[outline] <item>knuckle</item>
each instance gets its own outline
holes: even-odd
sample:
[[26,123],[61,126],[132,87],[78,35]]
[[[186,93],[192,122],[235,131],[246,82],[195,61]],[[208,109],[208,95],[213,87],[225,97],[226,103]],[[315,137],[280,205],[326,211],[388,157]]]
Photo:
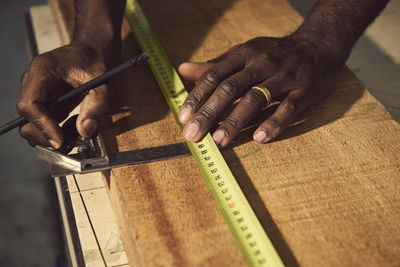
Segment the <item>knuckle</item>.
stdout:
[[245,96],[242,100],[246,106],[253,106],[253,105],[257,106],[262,105],[263,102],[265,98],[263,94],[257,90],[250,90]]
[[16,110],[19,115],[23,117],[27,113],[29,109],[29,105],[27,101],[23,100],[19,100],[16,106]]
[[29,133],[28,128],[25,126],[19,128],[19,133],[22,138],[27,139],[28,139]]
[[204,106],[203,106],[199,112],[199,116],[209,121],[214,121],[216,118],[216,114],[214,110],[210,107],[206,105]]
[[232,50],[230,54],[232,56],[234,56],[242,58],[248,59],[250,55],[249,54],[250,51],[252,51],[252,45],[248,43],[241,43],[243,44],[239,44],[232,48]]
[[284,110],[284,111],[289,112],[290,112],[290,113],[295,111],[298,105],[296,101],[292,99],[288,98],[284,100],[281,104],[281,105]]
[[219,77],[217,73],[215,72],[217,71],[210,71],[206,73],[204,77],[204,80],[206,83],[213,84],[217,83],[219,81]]
[[247,44],[248,43],[240,43],[242,44],[238,44],[232,47],[231,51],[234,52],[243,52],[241,51],[246,50]]
[[230,78],[225,80],[221,83],[218,91],[221,96],[228,97],[235,96],[238,92],[238,86],[239,82],[238,79],[232,77]]
[[269,120],[269,124],[270,128],[275,129],[277,130],[273,131],[271,132],[275,132],[281,128],[281,124],[280,123],[276,118],[272,117]]
[[251,39],[244,43],[244,47],[247,49],[252,50],[260,50],[259,48],[261,43],[266,43],[262,40],[266,38],[264,37],[258,37]]
[[253,40],[250,40],[243,45],[243,49],[250,50],[255,49],[257,47],[257,43],[255,39],[251,39]]
[[231,115],[224,121],[228,124],[234,129],[239,129],[240,125],[240,121],[238,117],[234,115]]
[[195,91],[192,91],[186,100],[184,104],[184,106],[191,106],[193,108],[199,104],[201,102],[202,96],[199,92]]

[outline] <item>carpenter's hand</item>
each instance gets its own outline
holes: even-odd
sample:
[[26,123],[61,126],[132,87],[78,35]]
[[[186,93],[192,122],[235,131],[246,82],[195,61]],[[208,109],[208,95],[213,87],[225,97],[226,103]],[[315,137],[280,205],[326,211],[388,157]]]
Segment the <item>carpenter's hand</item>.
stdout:
[[73,108],[83,100],[81,107],[80,114],[77,120],[77,129],[80,134],[85,137],[89,137],[95,133],[99,126],[99,117],[106,112],[107,89],[106,86],[101,86],[89,91],[86,96],[80,96],[62,105],[51,110],[47,109],[44,104],[60,96],[105,72],[106,69],[105,58],[90,47],[81,43],[74,43],[35,57],[32,61],[29,70],[22,75],[22,89],[17,106],[17,113],[25,118],[30,122],[20,128],[20,134],[32,145],[40,144],[57,148],[61,146],[63,142],[63,135],[58,123],[65,119]]
[[[185,126],[183,133],[187,140],[196,141],[203,137],[206,132],[221,119],[225,119],[213,134],[214,141],[221,147],[225,147],[236,137],[239,132],[266,104],[266,99],[263,93],[258,90],[251,89],[252,86],[259,85],[267,87],[271,93],[273,100],[284,97],[274,114],[265,120],[254,133],[254,140],[261,143],[267,142],[278,136],[294,119],[299,113],[311,105],[320,101],[329,91],[328,87],[318,87],[318,84],[332,72],[336,71],[339,67],[328,53],[320,50],[317,44],[290,37],[278,38],[259,37],[242,44],[235,46],[219,57],[206,63],[184,63],[179,67],[179,71],[183,77],[198,82],[184,103],[179,115],[179,119]],[[222,112],[241,96],[240,102],[226,118],[221,118]]]

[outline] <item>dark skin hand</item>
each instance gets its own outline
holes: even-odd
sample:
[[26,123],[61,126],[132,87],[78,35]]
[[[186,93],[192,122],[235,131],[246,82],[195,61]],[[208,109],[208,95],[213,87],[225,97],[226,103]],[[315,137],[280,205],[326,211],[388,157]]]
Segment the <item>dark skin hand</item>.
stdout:
[[81,136],[90,137],[98,130],[101,117],[108,113],[107,105],[108,93],[107,86],[103,85],[92,90],[85,96],[78,97],[62,106],[49,110],[43,105],[54,99],[100,75],[119,62],[119,58],[122,15],[125,4],[123,0],[115,1],[110,0],[92,1],[76,0],[77,9],[76,26],[72,42],[68,45],[40,55],[33,59],[28,70],[22,75],[22,88],[17,107],[17,113],[25,118],[30,122],[20,128],[20,134],[33,146],[38,144],[58,148],[62,145],[64,138],[58,123],[64,120],[77,105],[81,103],[80,113],[76,125],[77,129]]
[[[179,118],[185,126],[183,134],[189,141],[196,141],[202,138],[219,120],[225,109],[230,107],[234,101],[240,98],[239,103],[231,113],[223,119],[222,123],[213,134],[214,141],[221,147],[226,147],[248,123],[266,105],[266,98],[260,90],[250,90],[252,86],[259,85],[267,87],[271,93],[273,101],[283,99],[274,114],[265,120],[254,133],[254,138],[257,142],[264,143],[276,138],[295,118],[300,112],[317,103],[330,91],[330,87],[320,85],[343,66],[353,46],[366,28],[386,5],[389,0],[319,0],[305,21],[294,33],[282,38],[259,37],[234,47],[215,59],[205,63],[184,63],[178,68],[181,76],[198,82],[182,106]],[[29,70],[23,77],[22,90],[17,110],[20,115],[28,119],[30,123],[21,128],[21,134],[31,144],[51,145],[57,149],[62,143],[63,137],[58,124],[81,99],[75,99],[65,107],[50,111],[45,108],[43,104],[54,98],[102,73],[119,60],[120,38],[120,29],[125,0],[77,0],[77,18],[73,42],[69,45],[42,55],[34,59]],[[83,101],[76,127],[82,136],[89,137],[97,131],[100,117],[106,114],[107,87],[103,86],[90,91]]]
[[20,128],[20,132],[21,136],[27,139],[31,145],[41,144],[44,145],[50,145],[57,149],[63,142],[63,135],[58,123],[64,120],[73,109],[83,100],[80,115],[78,119],[77,128],[78,132],[83,136],[89,136],[98,129],[98,118],[106,113],[107,94],[107,90],[106,86],[101,86],[91,91],[84,97],[78,97],[65,105],[49,110],[43,105],[57,97],[65,94],[73,88],[77,87],[99,75],[105,72],[106,67],[103,61],[98,60],[98,56],[93,49],[80,43],[74,43],[41,55],[33,59],[30,66],[29,71],[25,72],[22,78],[22,89],[17,108],[19,114],[25,117],[30,122]]
[[251,86],[260,85],[268,88],[274,100],[284,97],[277,110],[256,129],[253,136],[254,140],[260,143],[265,143],[275,138],[294,120],[297,115],[310,106],[319,102],[328,93],[331,88],[326,86],[320,86],[323,81],[333,75],[343,66],[355,43],[365,29],[386,5],[388,1],[374,0],[319,0],[300,28],[289,36],[282,38],[259,37],[234,47],[218,58],[206,63],[185,63],[180,66],[179,72],[187,78],[198,82],[187,98],[180,111],[179,118],[185,126],[183,133],[186,139],[194,141],[201,139],[212,126],[216,125],[224,109],[232,105],[234,101],[241,97],[240,102],[226,118],[213,134],[214,141],[221,147],[226,147],[248,123],[266,104],[266,97],[258,90],[251,90]]
[[[210,63],[195,65],[191,63],[182,64],[179,69],[180,73],[184,76],[199,81],[186,100],[180,113],[179,120],[186,125],[183,132],[186,139],[193,141],[199,140],[211,127],[217,123],[221,113],[240,97],[240,102],[235,108],[224,120],[213,134],[214,141],[221,147],[226,147],[258,112],[266,105],[266,98],[261,91],[249,89],[256,84],[267,87],[274,99],[283,95],[288,95],[280,104],[275,113],[261,124],[254,134],[254,139],[258,142],[263,143],[271,140],[280,134],[295,117],[307,107],[320,101],[329,91],[329,87],[320,88],[315,86],[332,71],[336,71],[339,65],[333,59],[321,57],[313,44],[290,37],[280,38],[259,37],[232,48],[225,54]],[[198,75],[202,77],[189,76],[193,74]]]

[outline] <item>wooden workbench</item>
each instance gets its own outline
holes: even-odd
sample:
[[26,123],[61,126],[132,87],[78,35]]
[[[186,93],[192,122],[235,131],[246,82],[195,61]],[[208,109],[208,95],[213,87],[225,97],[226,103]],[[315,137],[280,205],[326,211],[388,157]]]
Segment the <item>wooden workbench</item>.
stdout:
[[[333,93],[317,107],[305,113],[274,142],[264,145],[253,143],[252,136],[257,120],[240,134],[235,145],[223,151],[223,155],[284,262],[289,265],[322,266],[350,265],[365,266],[400,265],[400,127],[348,69],[344,69]],[[244,260],[192,158],[185,158],[115,169],[103,176],[115,214],[130,265],[169,265],[186,266],[199,265],[228,266],[245,265]],[[303,19],[283,0],[246,0],[194,1],[172,0],[160,6],[159,1],[140,1],[148,18],[172,62],[175,66],[186,60],[202,61],[214,57],[236,44],[261,35],[282,36],[294,30]],[[141,66],[124,74],[112,84],[115,95],[115,109],[111,120],[105,123],[103,130],[108,151],[123,151],[180,142],[183,138],[147,66]],[[59,21],[60,33],[65,34],[72,31],[73,8],[69,0],[55,0],[50,2]],[[125,21],[123,27],[123,57],[128,58],[140,52]]]

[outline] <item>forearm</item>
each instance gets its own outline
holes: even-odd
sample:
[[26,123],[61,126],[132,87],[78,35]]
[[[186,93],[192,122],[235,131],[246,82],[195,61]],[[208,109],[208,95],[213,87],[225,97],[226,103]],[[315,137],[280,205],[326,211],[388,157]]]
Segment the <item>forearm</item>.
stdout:
[[115,53],[119,54],[121,37],[121,31],[122,17],[126,1],[124,0],[75,0],[76,18],[75,27],[73,35],[72,42],[79,42],[87,44],[96,49],[99,53],[103,54],[110,59]]
[[292,35],[296,37],[303,37],[311,40],[315,43],[332,58],[339,64],[343,64],[348,57],[353,47],[358,39],[369,25],[385,7],[389,0],[319,0],[298,30]]

